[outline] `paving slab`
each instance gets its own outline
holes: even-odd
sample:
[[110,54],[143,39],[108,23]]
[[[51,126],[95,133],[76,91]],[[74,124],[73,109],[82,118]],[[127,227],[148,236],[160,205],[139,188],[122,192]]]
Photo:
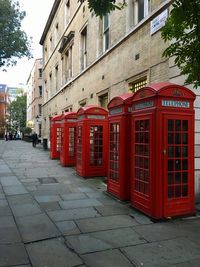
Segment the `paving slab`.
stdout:
[[60,222],[57,222],[56,224],[58,228],[63,235],[68,235],[79,234],[80,232],[80,231],[77,226],[74,222],[75,221],[64,221]]
[[59,195],[48,195],[50,196],[46,195],[46,196],[44,195],[42,196],[35,196],[35,198],[38,202],[42,203],[47,202],[56,202],[61,201],[61,199]]
[[46,211],[51,211],[60,210],[61,208],[58,202],[42,202],[41,204],[40,202],[40,207],[44,209]]
[[180,262],[182,263],[170,265],[170,267],[192,267],[190,266],[195,267],[199,267],[200,265],[200,258],[198,259],[197,259],[185,262]]
[[119,215],[122,214],[128,214],[132,213],[132,209],[128,207],[127,207],[124,205],[115,205],[117,204],[113,205],[99,206],[95,207],[98,212],[103,216]]
[[134,267],[134,266],[119,250],[115,249],[114,250],[110,250],[99,252],[82,255],[82,257],[86,264],[90,267]]
[[82,254],[86,253],[90,253],[103,250],[117,248],[146,243],[146,241],[142,238],[134,231],[130,228],[125,228],[121,229],[116,229],[112,230],[95,232],[95,233],[82,234],[74,236],[70,236],[66,237],[66,239],[68,243],[76,252]]
[[78,200],[88,198],[86,194],[82,193],[73,193],[69,194],[61,194],[61,198],[64,200]]
[[51,221],[46,214],[39,214],[39,215],[20,217],[16,218],[16,222],[21,233],[24,242],[31,242],[55,237],[60,236],[60,233],[55,226]]
[[6,177],[2,177],[1,176],[0,181],[3,187],[6,186],[21,185],[21,184],[16,176],[8,176]]
[[14,220],[12,216],[0,216],[0,241],[1,245],[3,242],[4,244],[13,243],[21,242],[21,238]]
[[100,216],[97,211],[93,208],[91,207],[87,207],[89,208],[84,208],[78,209],[80,208],[75,209],[65,210],[60,210],[48,212],[48,214],[53,221],[56,222],[68,220],[73,220],[85,218],[98,217]]
[[120,250],[137,266],[160,267],[165,266],[169,266],[173,264],[176,264],[196,259],[200,259],[199,247],[194,243],[186,238],[178,238],[176,239],[156,242],[123,248]]
[[59,202],[60,206],[64,209],[83,208],[87,207],[102,206],[102,204],[96,199],[80,199],[82,200],[61,201]]
[[0,244],[0,266],[3,267],[8,266],[8,267],[13,265],[15,266],[20,265],[29,264],[29,259],[23,244],[19,243],[17,244]]
[[7,199],[9,203],[11,206],[15,205],[28,204],[32,204],[36,203],[32,196],[29,194],[19,194],[21,195],[7,196]]
[[96,218],[92,218],[86,219],[76,220],[76,222],[80,230],[84,233],[89,232],[93,232],[97,231],[113,229],[120,228],[124,228],[137,225],[139,224],[133,219],[126,215],[116,215],[114,216],[100,217]]
[[159,241],[164,240],[172,239],[183,236],[185,235],[185,231],[183,231],[180,227],[179,229],[172,224],[174,223],[169,223],[161,222],[163,223],[158,223],[147,225],[142,225],[134,227],[134,230],[139,234],[145,239],[149,242]]
[[3,189],[1,193],[0,191],[0,200],[5,199],[5,194],[3,193]]
[[38,205],[37,204],[33,204],[31,203],[29,204],[13,205],[11,208],[14,215],[16,217],[28,216],[42,213],[42,211]]
[[8,206],[8,203],[6,199],[2,199],[4,200],[0,200],[0,207],[4,207]]
[[1,207],[0,208],[0,217],[5,216],[13,215],[12,214],[11,210],[8,205],[7,206]]
[[53,239],[26,245],[27,251],[29,255],[31,262],[33,266],[42,267],[46,266],[51,267],[59,266],[60,267],[71,267],[80,265],[83,263],[81,259],[74,253],[68,249],[64,243],[64,241],[61,237],[60,239]]
[[28,193],[24,186],[22,185],[16,185],[12,186],[6,186],[4,187],[4,191],[6,195],[13,195],[24,194]]

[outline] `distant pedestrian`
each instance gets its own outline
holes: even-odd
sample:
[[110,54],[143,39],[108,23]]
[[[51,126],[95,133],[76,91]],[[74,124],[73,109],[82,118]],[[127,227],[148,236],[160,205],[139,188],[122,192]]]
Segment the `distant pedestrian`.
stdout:
[[32,146],[35,147],[36,147],[37,141],[38,141],[38,137],[36,132],[33,132],[32,136],[31,134],[32,142]]
[[8,141],[8,133],[6,131],[5,136],[5,141]]
[[9,140],[12,140],[13,139],[13,135],[10,131],[9,136]]

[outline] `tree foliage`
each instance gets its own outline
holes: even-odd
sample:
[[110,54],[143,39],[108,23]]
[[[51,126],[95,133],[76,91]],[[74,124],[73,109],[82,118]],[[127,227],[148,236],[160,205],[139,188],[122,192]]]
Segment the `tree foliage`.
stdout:
[[8,112],[10,116],[10,128],[12,128],[14,130],[18,130],[22,131],[26,126],[26,119],[27,101],[27,96],[18,96],[16,100],[10,103],[9,107],[8,108]]
[[168,57],[175,56],[175,62],[181,71],[181,74],[186,75],[186,84],[194,83],[194,87],[200,86],[200,0],[175,0],[173,3],[173,8],[167,21],[165,26],[162,30],[162,38],[166,41],[172,41],[171,45],[164,51],[163,56]]
[[96,15],[101,17],[101,18],[105,15],[116,9],[121,9],[126,5],[126,1],[124,0],[120,0],[122,1],[117,4],[116,2],[118,1],[114,0],[88,0],[88,4],[90,11],[94,11]]
[[20,10],[19,2],[15,0],[0,0],[0,67],[6,67],[11,66],[16,64],[16,59],[24,57],[24,56],[31,57],[30,48],[30,42],[25,32],[21,30],[21,22],[25,16],[25,12]]

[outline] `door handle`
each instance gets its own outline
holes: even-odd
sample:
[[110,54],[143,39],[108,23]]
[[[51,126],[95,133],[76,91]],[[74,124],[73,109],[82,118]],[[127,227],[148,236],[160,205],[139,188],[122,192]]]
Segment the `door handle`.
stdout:
[[165,148],[163,151],[164,156],[165,155],[167,154],[167,150]]

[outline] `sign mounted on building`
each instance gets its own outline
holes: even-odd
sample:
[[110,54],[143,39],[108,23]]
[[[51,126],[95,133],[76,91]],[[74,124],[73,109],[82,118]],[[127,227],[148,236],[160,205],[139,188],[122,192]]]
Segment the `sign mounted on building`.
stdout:
[[161,13],[151,21],[150,27],[150,31],[151,35],[158,31],[160,29],[164,26],[168,16],[168,12],[169,11],[165,10]]

